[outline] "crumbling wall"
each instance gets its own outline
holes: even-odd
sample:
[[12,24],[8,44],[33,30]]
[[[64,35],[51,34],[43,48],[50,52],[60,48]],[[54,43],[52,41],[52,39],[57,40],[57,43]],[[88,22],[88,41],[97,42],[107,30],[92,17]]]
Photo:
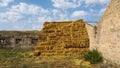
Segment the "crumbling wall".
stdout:
[[85,26],[85,22],[82,21],[84,20],[77,20],[77,21],[61,22],[47,22],[44,24],[44,28],[43,29],[40,33],[40,36],[39,41],[36,47],[35,52],[36,56],[39,53],[41,53],[42,56],[78,56],[82,55],[88,51],[89,51],[89,39],[86,27]]
[[2,48],[9,49],[34,49],[35,46],[37,42],[39,35],[38,37],[39,31],[0,31],[0,48],[4,49]]
[[97,47],[99,48],[97,48],[102,54],[104,58],[110,60],[110,61],[115,63],[120,64],[120,0],[111,0],[111,2],[104,14],[99,23],[98,22],[97,33],[97,39],[96,37],[97,41]]

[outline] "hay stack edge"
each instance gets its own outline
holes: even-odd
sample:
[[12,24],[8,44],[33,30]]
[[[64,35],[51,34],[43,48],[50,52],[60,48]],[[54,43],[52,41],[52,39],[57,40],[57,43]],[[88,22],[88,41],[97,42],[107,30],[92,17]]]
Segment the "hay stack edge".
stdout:
[[35,53],[34,53],[37,57],[37,55],[46,56],[78,56],[82,55],[87,52],[89,51],[89,38],[86,26],[86,24],[81,18],[80,20],[72,21],[55,22],[45,22],[44,24],[44,28],[40,31],[38,44],[37,45],[35,49]]

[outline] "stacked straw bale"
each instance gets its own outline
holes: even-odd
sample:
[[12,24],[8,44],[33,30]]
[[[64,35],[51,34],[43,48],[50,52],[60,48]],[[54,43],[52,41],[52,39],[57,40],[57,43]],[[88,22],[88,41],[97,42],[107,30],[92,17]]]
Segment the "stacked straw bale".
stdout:
[[85,26],[85,22],[82,21],[84,20],[78,20],[76,21],[60,22],[46,22],[44,23],[44,27],[40,33],[39,41],[35,49],[35,55],[38,55],[36,54],[41,53],[42,56],[78,56],[82,55],[88,51],[89,51],[89,39],[86,27]]

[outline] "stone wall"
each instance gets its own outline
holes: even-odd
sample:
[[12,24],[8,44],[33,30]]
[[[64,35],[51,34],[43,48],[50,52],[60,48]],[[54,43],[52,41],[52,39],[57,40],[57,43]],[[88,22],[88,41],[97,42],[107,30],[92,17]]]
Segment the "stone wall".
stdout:
[[96,26],[92,26],[92,25],[86,23],[86,26],[89,38],[90,42],[89,40],[90,44],[88,45],[90,46],[90,48],[89,46],[90,50],[96,49]]
[[120,64],[120,0],[111,0],[110,4],[104,14],[102,18],[101,17],[99,24],[98,22],[97,33],[97,39],[96,37],[97,43],[97,47],[99,48],[97,48],[102,54],[104,58],[110,60],[112,62],[116,62],[114,63]]
[[39,31],[0,31],[0,48],[13,49],[33,49],[37,42],[39,35],[38,37]]
[[82,55],[88,51],[89,51],[89,39],[86,27],[85,25],[86,25],[84,21],[82,20],[77,20],[77,21],[57,22],[46,22],[44,25],[44,27],[40,33],[41,38],[40,36],[39,41],[36,47],[35,52],[36,56],[39,53],[41,53],[42,56],[78,56]]

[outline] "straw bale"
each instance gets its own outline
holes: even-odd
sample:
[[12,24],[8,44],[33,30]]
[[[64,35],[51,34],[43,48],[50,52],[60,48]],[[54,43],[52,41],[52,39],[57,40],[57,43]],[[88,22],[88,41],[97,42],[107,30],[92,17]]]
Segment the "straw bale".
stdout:
[[89,49],[89,40],[87,31],[85,27],[85,22],[82,20],[78,20],[76,21],[72,21],[64,22],[66,21],[60,22],[46,22],[44,23],[44,27],[40,34],[40,36],[44,36],[43,37],[39,37],[39,41],[35,49],[37,52],[41,52],[41,55],[44,56],[64,56],[62,55],[67,56],[72,56],[72,55],[74,56],[81,55],[88,51]]

